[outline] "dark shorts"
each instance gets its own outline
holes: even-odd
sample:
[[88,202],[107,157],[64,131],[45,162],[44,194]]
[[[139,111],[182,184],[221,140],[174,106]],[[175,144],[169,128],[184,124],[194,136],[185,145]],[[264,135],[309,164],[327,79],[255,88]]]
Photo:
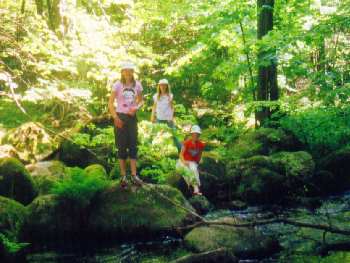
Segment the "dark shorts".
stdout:
[[137,117],[128,115],[123,113],[117,113],[118,117],[123,121],[123,128],[117,128],[114,126],[115,139],[115,143],[117,148],[118,154],[118,159],[127,159],[128,157],[131,159],[137,159],[137,139],[138,135],[137,126]]

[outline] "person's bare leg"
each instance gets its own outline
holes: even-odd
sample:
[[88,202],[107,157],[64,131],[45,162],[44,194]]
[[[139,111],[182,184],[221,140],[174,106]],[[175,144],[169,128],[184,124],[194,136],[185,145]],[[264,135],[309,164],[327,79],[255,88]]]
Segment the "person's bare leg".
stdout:
[[125,178],[126,174],[126,160],[124,159],[119,159],[120,171],[121,176]]
[[143,182],[137,175],[137,168],[136,159],[130,159],[130,163],[132,179],[134,183],[140,186],[144,183]]
[[136,176],[137,174],[137,168],[136,159],[130,159],[130,163],[131,173],[132,176]]

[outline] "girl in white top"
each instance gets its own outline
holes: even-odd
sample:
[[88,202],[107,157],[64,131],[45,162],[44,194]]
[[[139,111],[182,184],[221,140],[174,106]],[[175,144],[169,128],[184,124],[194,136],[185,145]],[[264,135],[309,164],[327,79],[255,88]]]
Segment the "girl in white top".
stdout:
[[168,126],[173,127],[174,108],[173,107],[173,95],[171,92],[168,81],[169,80],[163,79],[159,81],[157,88],[157,92],[153,97],[154,104],[153,105],[151,119],[152,122],[165,123],[169,124],[168,125]]
[[[151,121],[153,122],[162,123],[166,123],[169,127],[173,129],[175,128],[174,121],[174,115],[173,96],[167,79],[162,79],[158,82],[157,89],[157,93],[153,97],[154,103],[152,108]],[[173,133],[173,138],[175,146],[177,147],[178,151],[180,151],[182,146],[177,138]]]

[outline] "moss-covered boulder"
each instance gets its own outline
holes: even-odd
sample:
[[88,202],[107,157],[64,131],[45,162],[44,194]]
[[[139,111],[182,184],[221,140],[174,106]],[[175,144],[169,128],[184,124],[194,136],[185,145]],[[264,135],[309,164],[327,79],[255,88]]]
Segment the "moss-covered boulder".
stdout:
[[84,169],[87,175],[98,176],[96,177],[106,178],[107,180],[108,176],[107,173],[105,169],[102,165],[98,164],[93,164],[91,165],[90,165]]
[[52,188],[56,182],[64,178],[64,177],[67,172],[67,168],[62,162],[54,160],[55,161],[45,161],[32,164],[25,166],[30,173],[34,182],[39,195],[44,195],[49,194]]
[[27,215],[27,211],[26,207],[14,200],[1,196],[0,197],[0,233],[9,233],[13,237],[17,237],[17,235],[20,231],[22,228],[23,223]]
[[227,193],[227,198],[231,200],[237,198],[252,204],[271,203],[281,202],[288,198],[292,198],[298,195],[305,195],[312,180],[314,174],[315,164],[311,155],[306,152],[298,151],[300,152],[281,152],[268,156],[259,155],[244,159],[237,160],[229,163],[227,167],[226,181],[228,186]]
[[159,234],[163,232],[171,232],[177,227],[184,225],[189,220],[194,219],[190,211],[195,211],[180,192],[175,188],[165,185],[147,185],[136,189],[130,188],[127,190],[121,190],[119,185],[115,185],[105,191],[97,197],[94,203],[93,210],[89,220],[89,229],[96,234],[104,237],[119,238],[127,238],[127,239],[140,237],[145,238]]
[[[240,258],[263,258],[271,255],[279,250],[279,245],[277,241],[269,237],[264,236],[260,231],[250,228],[236,228],[228,226],[218,225],[212,225],[210,226],[204,226],[198,227],[189,232],[185,237],[185,244],[191,249],[197,252],[202,252],[209,251],[221,248],[225,248],[232,252],[236,256]],[[217,220],[218,222],[222,222],[236,224],[242,223],[241,221],[234,218],[229,217]]]
[[30,242],[37,241],[35,242],[58,241],[67,239],[71,239],[80,234],[81,229],[79,225],[80,216],[79,211],[74,209],[68,202],[66,203],[62,202],[58,196],[54,195],[44,195],[36,198],[28,207],[28,216],[25,221],[21,235],[23,240]]
[[68,166],[72,166],[72,167],[76,166],[84,168],[90,165],[91,164],[101,163],[102,160],[99,160],[95,154],[94,154],[86,148],[75,143],[69,140],[64,140],[61,144],[59,148],[58,155],[60,160],[66,164]]
[[265,128],[260,128],[258,129],[249,131],[240,137],[232,146],[230,150],[231,159],[236,160],[234,159],[248,158],[257,155],[269,155],[276,152],[284,150],[290,151],[292,150],[296,150],[300,148],[300,144],[292,135],[286,134],[286,132],[281,129]]
[[45,161],[39,162],[32,164],[26,165],[26,168],[30,173],[33,177],[36,176],[41,176],[45,175],[52,176],[59,178],[63,178],[66,173],[67,168],[62,162],[55,160],[51,160],[53,161]]
[[336,151],[330,154],[321,160],[319,166],[320,170],[324,170],[329,172],[333,174],[334,178],[334,182],[338,182],[335,185],[331,186],[334,189],[329,189],[329,192],[339,192],[350,189],[350,175],[349,177],[350,169],[350,147],[347,147]]
[[213,209],[213,207],[212,205],[205,196],[195,195],[197,196],[194,196],[188,200],[189,202],[196,211],[199,214],[203,215],[207,213],[211,210]]
[[32,179],[30,175],[22,163],[18,160],[14,158],[4,158],[0,160],[0,195],[8,197],[26,205],[28,204],[36,197],[37,193],[35,186]]
[[307,191],[311,190],[311,182],[314,175],[315,167],[315,163],[312,157],[309,153],[302,151],[296,152],[281,152],[271,155],[272,160],[278,169],[279,172],[283,175],[285,179],[283,183],[289,191],[289,195],[300,195],[306,194]]
[[281,201],[281,196],[283,196],[286,190],[284,186],[285,177],[281,174],[277,172],[278,170],[271,158],[264,156],[255,156],[250,158],[238,160],[233,162],[228,165],[226,178],[228,187],[227,190],[227,198],[231,200],[238,198],[251,204],[257,204]]
[[26,247],[26,244],[17,243],[19,233],[21,232],[25,219],[27,215],[27,209],[23,205],[19,203],[14,200],[4,197],[0,196],[0,262],[23,262],[24,254],[24,247]]

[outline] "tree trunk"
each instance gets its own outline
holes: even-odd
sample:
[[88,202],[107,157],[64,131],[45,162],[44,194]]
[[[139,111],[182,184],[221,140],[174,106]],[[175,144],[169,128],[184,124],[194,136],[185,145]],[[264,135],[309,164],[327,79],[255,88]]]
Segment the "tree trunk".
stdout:
[[22,0],[21,7],[21,13],[23,14],[25,12],[26,0]]
[[43,13],[43,0],[35,0],[37,12],[37,14],[42,15]]
[[49,22],[50,29],[55,30],[58,28],[61,22],[60,4],[60,0],[47,0],[47,6]]
[[[278,92],[277,77],[277,65],[275,57],[275,51],[269,52],[263,50],[259,50],[258,53],[258,72],[257,95],[257,101],[264,101],[277,100],[279,96]],[[257,26],[257,38],[262,39],[267,33],[273,29],[273,20],[274,0],[257,0],[258,23]],[[256,119],[259,125],[260,125],[271,115],[271,111],[268,107],[264,107],[256,111]],[[273,58],[269,60],[269,65],[264,64],[264,65],[259,64],[260,62],[265,62],[267,55]]]

